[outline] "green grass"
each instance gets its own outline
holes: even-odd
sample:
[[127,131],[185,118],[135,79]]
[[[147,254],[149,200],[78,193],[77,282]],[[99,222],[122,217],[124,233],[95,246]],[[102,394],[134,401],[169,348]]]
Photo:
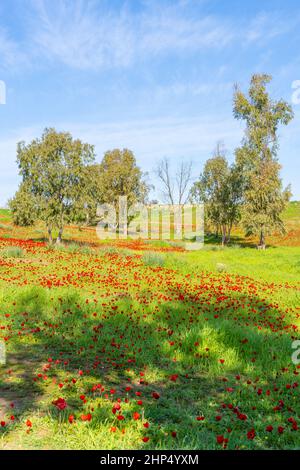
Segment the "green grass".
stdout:
[[[0,448],[7,449],[141,449],[223,449],[224,445],[217,443],[217,435],[228,439],[227,449],[299,449],[300,433],[288,420],[292,417],[300,428],[299,370],[292,360],[292,342],[299,339],[300,293],[300,246],[279,246],[260,251],[249,247],[235,238],[233,246],[223,248],[210,237],[201,251],[179,251],[183,244],[160,241],[143,243],[146,251],[131,250],[139,245],[91,244],[72,239],[72,231],[68,229],[70,240],[53,247],[25,240],[43,238],[41,229],[5,229],[10,223],[10,211],[0,210],[1,221],[0,254],[0,342],[6,346],[6,365],[0,365]],[[291,203],[283,217],[297,230],[299,223],[299,203]],[[64,398],[69,406],[63,411],[57,410],[52,402],[60,397]],[[124,420],[118,420],[112,409],[119,399]],[[252,429],[256,430],[254,439],[248,439],[247,434]],[[82,420],[89,412],[92,417],[91,421]],[[153,392],[160,394],[158,400],[153,397]],[[267,432],[266,427],[272,425],[274,430]],[[245,420],[238,418],[239,414],[247,416]],[[69,416],[74,416],[74,423],[69,422]],[[100,383],[103,388],[91,389]],[[134,419],[134,413],[139,413],[139,419]],[[25,425],[29,419],[33,427]],[[278,434],[278,426],[285,430]]]
[[9,248],[2,249],[0,252],[0,257],[4,258],[21,258],[24,256],[24,252],[22,248],[18,247],[7,247]]
[[165,256],[162,255],[156,252],[155,252],[148,251],[144,253],[142,259],[145,265],[148,266],[158,266],[162,267],[165,263]]
[[283,214],[283,219],[286,220],[293,219],[298,220],[298,224],[299,223],[300,215],[300,202],[298,201],[293,201],[289,203],[286,209]]
[[[28,245],[24,261],[4,258],[0,270],[0,333],[7,350],[7,364],[0,368],[0,419],[6,423],[0,430],[2,448],[103,449],[147,448],[166,449],[223,449],[216,439],[221,435],[229,439],[227,449],[272,449],[299,448],[300,442],[299,431],[293,431],[288,420],[291,416],[297,421],[300,416],[298,388],[286,388],[297,380],[297,369],[291,359],[293,339],[299,339],[295,325],[299,326],[300,280],[299,248],[274,248],[262,252],[247,248],[206,249],[197,252],[149,253],[142,254],[105,248],[93,253],[66,247],[52,250]],[[60,397],[66,399],[69,407],[59,412],[51,402]],[[119,398],[124,419],[119,422],[111,410]],[[242,421],[227,405],[237,408],[247,419]],[[273,409],[282,399],[285,406],[275,413]],[[255,428],[255,439],[249,440],[246,433]],[[82,421],[82,415],[92,414],[92,421]],[[2,250],[16,249],[6,241]],[[104,387],[93,392],[92,387],[97,384]],[[278,425],[284,427],[283,435],[277,432]],[[139,419],[133,420],[133,412],[139,412]],[[273,425],[273,432],[265,431],[268,425]],[[152,392],[159,393],[160,399],[153,398]],[[72,425],[68,420],[70,415],[75,417]],[[148,442],[143,442],[142,437],[150,437]],[[25,426],[28,419],[33,427]]]

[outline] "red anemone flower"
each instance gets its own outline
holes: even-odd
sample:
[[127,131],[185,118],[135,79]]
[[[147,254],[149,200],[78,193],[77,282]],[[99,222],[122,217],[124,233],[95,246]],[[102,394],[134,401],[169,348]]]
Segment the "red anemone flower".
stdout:
[[58,398],[58,399],[53,401],[52,404],[56,406],[56,408],[60,410],[64,410],[67,406],[67,404],[66,400],[62,398]]

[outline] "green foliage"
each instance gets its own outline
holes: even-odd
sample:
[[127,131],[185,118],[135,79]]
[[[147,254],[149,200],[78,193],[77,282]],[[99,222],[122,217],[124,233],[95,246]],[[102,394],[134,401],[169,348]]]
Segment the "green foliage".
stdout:
[[30,187],[28,183],[22,182],[20,185],[18,190],[13,198],[9,200],[8,203],[12,213],[13,224],[20,226],[32,226],[35,222],[38,216],[38,198],[33,195],[30,191]]
[[266,89],[267,84],[271,81],[271,77],[267,75],[254,75],[251,80],[248,96],[244,95],[237,87],[234,96],[234,115],[237,119],[246,121],[246,131],[242,146],[236,150],[236,162],[239,173],[243,175],[243,180],[244,201],[242,213],[242,221],[248,235],[253,234],[259,235],[259,245],[264,248],[265,244],[265,236],[275,230],[285,231],[281,215],[291,195],[289,187],[282,191],[282,183],[279,175],[281,167],[277,160],[278,142],[277,130],[280,124],[287,125],[294,116],[291,108],[284,100],[275,101],[271,99]]
[[200,176],[199,180],[194,183],[191,192],[191,196],[192,200],[205,203],[206,219],[215,227],[217,235],[221,228],[222,236],[222,244],[227,243],[230,239],[231,230],[234,223],[238,222],[240,215],[240,205],[242,193],[241,190],[241,177],[236,168],[235,165],[229,166],[224,153],[218,144],[214,157],[206,161],[203,172]]
[[3,258],[22,258],[24,255],[24,251],[19,247],[10,246],[0,251],[0,256]]
[[15,222],[24,225],[30,225],[38,218],[46,223],[49,235],[49,241],[52,242],[52,229],[57,228],[59,232],[57,241],[61,241],[62,232],[65,224],[77,220],[82,214],[90,196],[91,182],[88,167],[94,160],[94,151],[93,146],[74,139],[69,133],[57,132],[53,129],[46,129],[40,139],[36,139],[26,146],[24,142],[18,143],[17,156],[17,161],[23,181],[17,193],[10,204]]
[[97,206],[101,200],[101,168],[99,163],[95,163],[90,165],[89,165],[84,168],[85,175],[85,179],[86,183],[84,189],[84,198],[77,200],[76,209],[74,212],[74,217],[73,221],[80,226],[85,225],[96,225],[97,219]]
[[79,252],[80,248],[78,244],[74,243],[66,244],[64,244],[63,243],[56,246],[55,247],[55,251],[70,253],[75,253]]
[[52,247],[52,249],[59,252],[63,252],[73,254],[80,254],[89,256],[97,254],[96,250],[87,245],[83,245],[78,243],[73,242],[67,244],[63,243],[53,246],[49,245],[50,251]]
[[118,215],[119,200],[119,196],[127,196],[127,202],[128,208],[137,203],[145,203],[149,190],[148,186],[143,178],[145,176],[137,165],[133,152],[127,149],[114,149],[114,150],[106,152],[100,165],[100,173],[101,171],[100,182],[101,202],[115,205],[114,206]]
[[143,255],[142,259],[144,264],[148,266],[157,266],[162,267],[165,263],[165,257],[158,253],[154,252],[145,252]]

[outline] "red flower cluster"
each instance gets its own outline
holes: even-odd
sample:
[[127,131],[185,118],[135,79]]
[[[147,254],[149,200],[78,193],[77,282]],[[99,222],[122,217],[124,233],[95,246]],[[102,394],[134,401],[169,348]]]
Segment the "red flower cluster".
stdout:
[[62,398],[58,398],[57,400],[52,401],[52,404],[55,405],[56,408],[60,410],[64,410],[67,406],[67,404],[66,400]]

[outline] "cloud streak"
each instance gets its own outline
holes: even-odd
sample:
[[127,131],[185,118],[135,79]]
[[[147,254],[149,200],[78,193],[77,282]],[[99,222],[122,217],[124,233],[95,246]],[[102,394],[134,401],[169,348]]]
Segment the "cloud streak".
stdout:
[[0,51],[2,67],[24,66],[25,63],[40,65],[46,61],[51,64],[60,63],[71,68],[81,70],[98,70],[127,67],[166,56],[185,57],[189,55],[223,49],[238,44],[244,47],[251,47],[255,44],[261,44],[287,33],[299,24],[300,18],[296,15],[288,21],[276,12],[269,14],[262,12],[253,17],[250,21],[242,18],[238,20],[223,16],[202,14],[198,4],[179,0],[169,3],[159,1],[143,2],[138,10],[130,9],[130,3],[125,2],[119,9],[113,3],[90,0],[30,0],[27,8],[22,11],[22,23],[27,34],[21,39],[15,40],[0,26]]
[[250,22],[249,27],[245,35],[245,43],[253,43],[255,42],[264,43],[277,37],[284,35],[288,33],[299,25],[300,19],[299,14],[295,13],[293,17],[288,19],[283,17],[277,12],[269,13],[261,12]]
[[21,51],[21,47],[15,40],[11,38],[7,30],[0,26],[0,69],[8,69],[13,70],[18,67],[23,66],[28,62],[26,55]]
[[93,2],[75,0],[71,2],[63,0],[55,3],[41,0],[35,0],[34,4],[35,8],[33,35],[33,40],[40,53],[45,55],[49,60],[57,60],[71,67],[82,69],[97,69],[105,67],[126,66],[131,60],[131,55],[133,36],[129,24],[129,18],[122,14],[116,15],[106,12],[99,13],[95,8]]
[[221,17],[197,14],[189,7],[190,3],[179,1],[168,4],[157,2],[144,3],[140,12],[131,12],[125,3],[119,10],[90,0],[58,0],[32,0],[33,9],[32,18],[32,40],[40,56],[52,61],[57,61],[76,69],[108,69],[114,67],[126,67],[137,63],[166,55],[185,55],[212,50],[219,50],[235,43],[246,45],[261,41],[266,41],[276,36],[286,33],[297,24],[299,18],[289,22],[283,20],[274,22],[275,14],[271,16],[261,13],[248,24],[244,24],[242,19],[238,22]]
[[223,47],[231,40],[233,35],[229,27],[219,20],[208,17],[195,19],[190,15],[180,16],[182,8],[179,4],[155,9],[147,8],[138,14],[132,14],[124,7],[118,12],[106,9],[102,11],[95,7],[95,2],[77,0],[71,1],[61,0],[53,6],[53,1],[41,0],[34,0],[35,14],[34,20],[35,25],[33,39],[41,54],[44,53],[48,59],[56,59],[69,66],[80,69],[93,69],[128,66],[139,60],[170,53],[193,52],[207,48],[218,48]]

